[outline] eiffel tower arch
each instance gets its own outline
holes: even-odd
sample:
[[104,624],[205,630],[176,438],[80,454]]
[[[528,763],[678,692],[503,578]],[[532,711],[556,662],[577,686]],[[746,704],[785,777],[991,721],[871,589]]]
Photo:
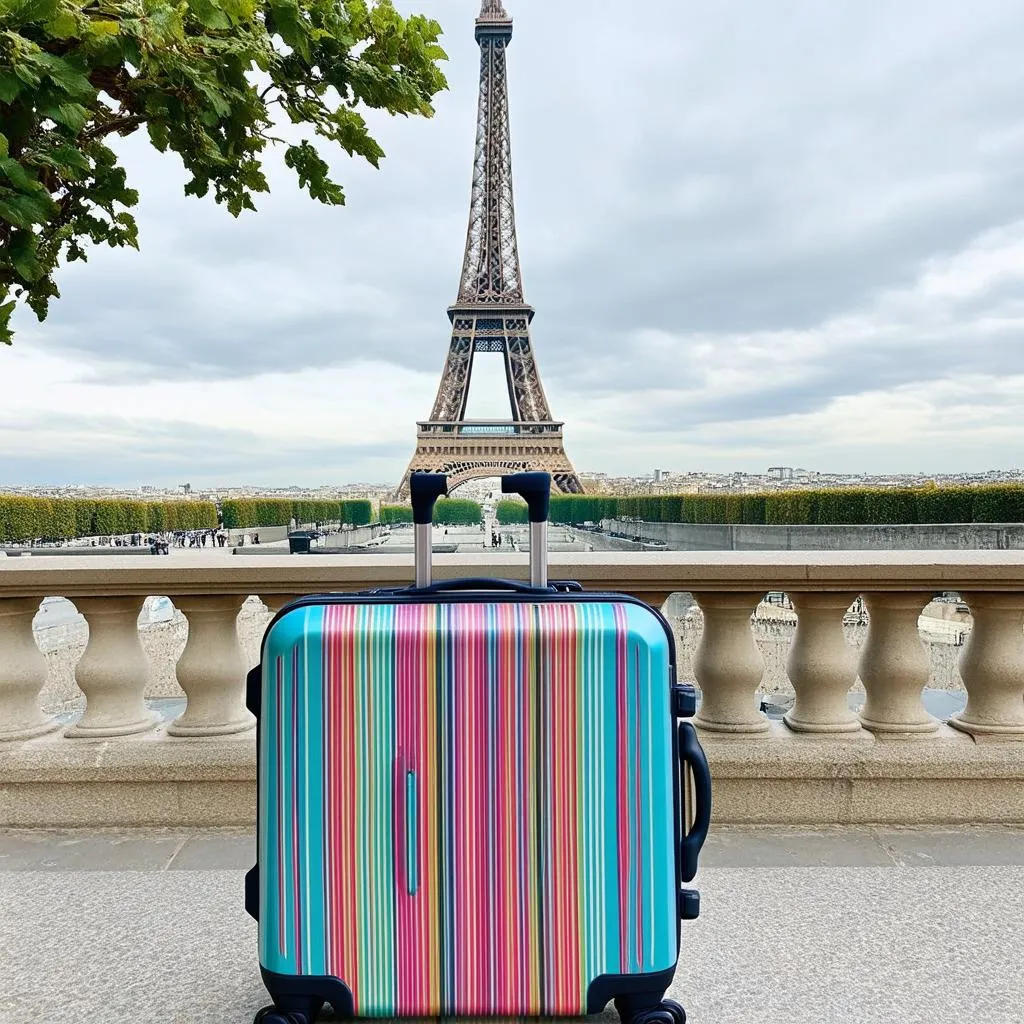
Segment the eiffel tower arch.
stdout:
[[[452,327],[449,351],[430,418],[418,424],[416,450],[396,495],[407,497],[409,476],[416,471],[445,472],[452,488],[471,479],[530,469],[550,472],[557,487],[565,493],[582,493],[581,483],[564,449],[563,424],[552,419],[534,354],[530,329],[535,310],[524,299],[516,231],[512,173],[506,54],[514,25],[500,0],[483,0],[475,35],[481,51],[479,103],[469,222],[458,300],[447,310]],[[512,417],[506,421],[469,421],[465,417],[476,353],[502,354]]]

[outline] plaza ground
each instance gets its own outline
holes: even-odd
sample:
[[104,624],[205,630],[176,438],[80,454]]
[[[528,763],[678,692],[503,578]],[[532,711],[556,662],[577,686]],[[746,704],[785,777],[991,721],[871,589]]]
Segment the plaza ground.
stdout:
[[[697,881],[702,897],[701,919],[684,925],[682,955],[673,994],[688,1008],[691,1024],[919,1024],[974,1020],[995,1024],[1019,1024],[1024,1018],[1024,829],[990,828],[937,830],[835,829],[814,831],[718,829],[710,837]],[[256,962],[256,925],[242,909],[242,876],[253,860],[252,834],[238,830],[188,834],[175,831],[101,834],[0,832],[0,946],[5,954],[0,978],[0,1023],[86,1021],[95,1024],[246,1024],[266,1001]]]

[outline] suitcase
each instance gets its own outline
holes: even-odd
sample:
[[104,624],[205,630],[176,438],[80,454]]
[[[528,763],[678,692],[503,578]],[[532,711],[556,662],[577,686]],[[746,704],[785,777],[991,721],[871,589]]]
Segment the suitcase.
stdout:
[[698,916],[699,895],[681,886],[693,879],[710,820],[711,790],[707,763],[692,724],[695,690],[676,683],[672,630],[657,611],[626,595],[587,593],[577,584],[547,582],[546,550],[550,476],[526,473],[502,479],[503,492],[521,494],[529,504],[531,581],[459,580],[431,583],[431,525],[435,500],[447,491],[445,477],[418,473],[411,478],[416,544],[416,587],[300,598],[278,612],[265,633],[259,666],[248,675],[247,703],[257,718],[258,804],[257,865],[246,875],[245,908],[258,920],[260,971],[274,1004],[256,1015],[261,1024],[311,1024],[327,1002],[339,1017],[576,1016],[601,1012],[612,999],[627,1024],[685,1024],[683,1007],[663,998],[677,967],[680,920]]

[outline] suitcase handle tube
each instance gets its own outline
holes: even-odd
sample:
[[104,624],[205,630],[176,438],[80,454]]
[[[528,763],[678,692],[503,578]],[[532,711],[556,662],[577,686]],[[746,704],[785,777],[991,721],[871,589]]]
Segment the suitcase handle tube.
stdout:
[[[422,588],[417,587],[418,596],[440,594],[447,592],[472,591],[504,591],[529,595],[536,595],[539,589],[548,594],[557,592],[555,585],[545,585],[542,589],[521,581],[492,578],[462,578],[464,579],[441,580]],[[377,593],[401,593],[401,591],[382,591]]]
[[710,825],[712,804],[711,778],[708,763],[694,727],[691,723],[683,721],[678,726],[678,748],[681,768],[689,767],[693,775],[695,795],[695,812],[693,826],[680,842],[680,869],[682,882],[691,882],[697,872],[699,855],[706,839]]
[[414,523],[415,575],[417,588],[430,586],[432,574],[432,526],[434,509],[438,498],[448,494],[447,476],[440,474],[414,473],[410,478],[410,491]]
[[503,493],[514,493],[520,495],[527,502],[530,525],[530,583],[537,588],[546,588],[548,583],[547,532],[550,506],[551,478],[549,473],[532,472],[504,476],[501,481]]

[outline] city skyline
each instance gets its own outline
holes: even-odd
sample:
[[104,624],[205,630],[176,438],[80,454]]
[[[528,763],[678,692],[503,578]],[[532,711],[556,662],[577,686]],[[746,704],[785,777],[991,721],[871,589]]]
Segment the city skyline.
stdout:
[[[939,486],[1014,483],[1024,481],[1024,466],[1005,469],[982,469],[952,474],[930,474],[922,471],[898,474],[849,473],[793,467],[770,467],[758,470],[738,469],[721,473],[699,470],[655,470],[636,475],[618,476],[595,470],[579,473],[593,494],[643,490],[653,493],[684,493],[695,489],[746,492],[806,487],[915,486],[935,481]],[[74,481],[0,485],[0,493],[42,496],[121,495],[194,498],[204,496],[230,497],[286,494],[297,497],[374,497],[390,502],[395,500],[391,481],[323,482],[304,485],[282,482],[270,485],[252,483],[156,485],[139,481],[124,484],[100,483],[86,484]],[[499,477],[473,479],[460,484],[452,493],[497,488]]]
[[[575,464],[624,476],[651,468],[826,465],[834,472],[951,472],[1014,467],[1024,446],[1024,124],[1019,113],[1024,12],[1011,2],[908,4],[868,17],[860,4],[793,4],[784,24],[738,1],[692,11],[665,0],[648,0],[635,24],[589,5],[584,19],[567,6],[508,0],[518,36],[510,57],[518,221],[527,300],[538,309],[535,336],[545,389],[571,434]],[[278,170],[258,213],[235,221],[211,203],[181,196],[182,171],[134,137],[119,144],[141,194],[142,253],[92,250],[88,264],[70,267],[46,325],[21,315],[14,349],[0,351],[5,398],[0,415],[0,486],[63,481],[215,485],[397,479],[417,420],[428,414],[449,339],[442,309],[453,299],[469,189],[467,126],[475,115],[478,57],[471,29],[479,0],[397,3],[403,13],[425,10],[444,24],[450,85],[433,122],[371,120],[388,155],[380,172],[330,156],[349,192],[349,207],[333,210],[312,203]],[[470,414],[484,416],[507,405],[500,366],[475,370]]]

